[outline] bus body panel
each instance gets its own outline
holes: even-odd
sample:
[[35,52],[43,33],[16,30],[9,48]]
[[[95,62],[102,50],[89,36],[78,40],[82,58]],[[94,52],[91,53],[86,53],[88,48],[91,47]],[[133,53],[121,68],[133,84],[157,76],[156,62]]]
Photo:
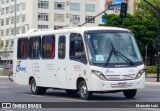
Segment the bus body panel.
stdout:
[[[144,88],[145,84],[145,72],[139,79],[127,80],[123,80],[123,78],[123,76],[127,75],[131,76],[129,75],[136,74],[133,76],[137,76],[135,75],[137,74],[139,70],[143,69],[144,65],[140,65],[142,66],[127,68],[116,68],[118,69],[112,68],[103,68],[95,67],[91,67],[91,69],[95,69],[100,70],[104,73],[105,76],[113,74],[112,75],[112,79],[117,77],[118,78],[118,76],[120,76],[119,78],[122,79],[122,80],[112,80],[112,81],[110,80],[106,81],[99,79],[96,75],[92,74],[91,73],[92,79],[92,86],[91,91],[109,91],[116,90],[133,89],[137,89]],[[107,72],[111,71],[110,72],[110,73]]]
[[[69,57],[70,40],[69,37],[71,32],[74,33],[80,33],[82,37],[84,42],[84,31],[88,29],[82,30],[73,29],[72,32],[71,30],[67,30],[60,32],[60,30],[57,34],[56,31],[51,32],[39,33],[31,33],[17,36],[14,40],[14,44],[13,63],[13,72],[14,82],[24,85],[29,85],[29,81],[31,77],[35,78],[37,86],[46,87],[56,88],[69,89],[77,89],[77,81],[80,77],[86,81],[87,87],[89,91],[108,91],[117,90],[136,89],[143,88],[145,84],[145,72],[139,79],[125,80],[113,80],[106,81],[102,80],[94,74],[93,75],[92,70],[96,70],[102,72],[106,77],[110,77],[107,75],[114,75],[112,76],[121,75],[119,76],[134,74],[135,77],[138,72],[138,71],[144,68],[144,64],[134,67],[130,67],[122,68],[124,67],[112,68],[108,68],[95,66],[90,64],[88,58],[87,58],[86,58],[88,62],[87,63],[83,63],[83,62],[79,60],[75,60]],[[29,38],[33,36],[43,36],[44,34],[47,35],[51,35],[51,34],[55,35],[55,57],[52,59],[44,59],[42,58],[33,60],[28,58],[24,60],[22,59],[17,59],[17,50],[18,38],[28,37]],[[58,44],[59,36],[60,36],[63,35],[66,37],[66,53],[65,59],[59,59],[58,56]],[[88,57],[88,55],[85,42],[84,43],[86,55],[86,57]],[[105,29],[108,30],[110,29]]]

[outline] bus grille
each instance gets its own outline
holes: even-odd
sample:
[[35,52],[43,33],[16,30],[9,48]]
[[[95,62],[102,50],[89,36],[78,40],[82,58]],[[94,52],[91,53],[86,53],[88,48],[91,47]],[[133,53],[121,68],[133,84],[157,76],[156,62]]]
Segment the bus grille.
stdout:
[[135,78],[135,74],[130,74],[128,75],[106,75],[107,79],[110,81],[118,81],[121,80],[119,81],[126,80],[133,80]]

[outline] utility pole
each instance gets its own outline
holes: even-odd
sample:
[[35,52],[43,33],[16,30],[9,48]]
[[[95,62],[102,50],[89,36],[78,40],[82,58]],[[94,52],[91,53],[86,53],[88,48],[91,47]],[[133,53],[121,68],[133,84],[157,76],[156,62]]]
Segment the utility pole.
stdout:
[[157,64],[157,81],[159,81],[160,73],[159,75],[160,71],[160,62],[159,49],[159,44],[160,40],[159,42],[160,36],[160,13],[158,13],[158,32],[157,36],[158,40],[157,39],[158,44],[157,44],[158,46],[157,51],[158,49],[158,54],[157,58],[158,56],[157,61],[158,59]]
[[14,11],[15,9],[14,14],[14,38],[16,35],[16,13],[17,7],[16,9],[17,0],[15,0],[14,4],[15,6],[15,7]]
[[98,14],[84,23],[80,25],[77,25],[81,27],[82,26],[86,24],[97,17],[104,13],[109,9],[107,7],[107,9]]
[[145,45],[145,68],[147,65],[147,45]]
[[157,37],[157,43],[158,41],[157,46],[157,82],[159,82],[160,73],[159,75],[160,71],[160,64],[159,51],[159,45],[160,31],[160,9],[159,9],[146,0],[144,0],[145,2],[155,10],[158,12],[158,22],[157,27],[158,31],[157,29],[158,32]]

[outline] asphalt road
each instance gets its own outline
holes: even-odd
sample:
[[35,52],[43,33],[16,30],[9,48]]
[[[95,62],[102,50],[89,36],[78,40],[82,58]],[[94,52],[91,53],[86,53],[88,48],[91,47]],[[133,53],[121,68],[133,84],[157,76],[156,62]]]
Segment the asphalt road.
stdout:
[[[78,104],[83,104],[89,102],[98,102],[96,103],[105,102],[103,103],[108,102],[110,103],[107,103],[113,105],[113,102],[119,102],[119,104],[123,103],[132,102],[137,102],[135,103],[142,102],[148,102],[146,103],[153,102],[160,102],[160,83],[149,83],[151,82],[146,83],[146,87],[147,88],[138,90],[136,97],[133,99],[126,99],[123,94],[124,93],[116,93],[98,94],[94,94],[94,96],[92,100],[86,101],[80,99],[78,95],[68,96],[65,92],[64,90],[55,90],[51,89],[47,90],[46,94],[44,95],[35,95],[31,94],[30,90],[30,86],[23,86],[12,82],[5,78],[0,78],[0,102],[53,102],[57,103],[59,102],[63,102],[63,104],[68,103],[74,103],[71,105]],[[129,111],[127,110],[134,111],[160,111],[160,108],[143,108],[145,107],[139,108],[94,108],[72,108],[72,105],[71,108],[62,108],[42,109],[23,109],[25,111],[65,111],[75,111],[73,110],[80,111],[84,110],[91,111],[98,111],[96,110],[103,111],[107,111],[105,110],[112,111],[116,111],[114,110],[123,111]],[[22,111],[22,109],[4,109],[0,109],[0,111]]]

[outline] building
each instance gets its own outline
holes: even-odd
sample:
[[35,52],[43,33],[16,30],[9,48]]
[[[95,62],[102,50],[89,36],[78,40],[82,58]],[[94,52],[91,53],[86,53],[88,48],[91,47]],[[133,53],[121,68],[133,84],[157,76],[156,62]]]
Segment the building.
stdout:
[[[0,0],[0,38],[2,42],[2,48],[0,48],[0,58],[3,60],[11,60],[12,58],[13,47],[14,41],[13,41],[15,33],[16,34],[20,34],[26,32],[30,29],[57,29],[62,28],[68,26],[77,26],[87,21],[96,15],[100,12],[99,7],[100,9],[99,0],[15,0]],[[88,23],[84,26],[97,26],[101,21],[101,16],[99,16]],[[16,33],[15,32],[15,25],[16,27]],[[16,8],[15,8],[15,2],[16,4]],[[15,18],[15,14],[16,14],[16,20]],[[15,13],[15,9],[16,9],[16,12],[17,13]]]

